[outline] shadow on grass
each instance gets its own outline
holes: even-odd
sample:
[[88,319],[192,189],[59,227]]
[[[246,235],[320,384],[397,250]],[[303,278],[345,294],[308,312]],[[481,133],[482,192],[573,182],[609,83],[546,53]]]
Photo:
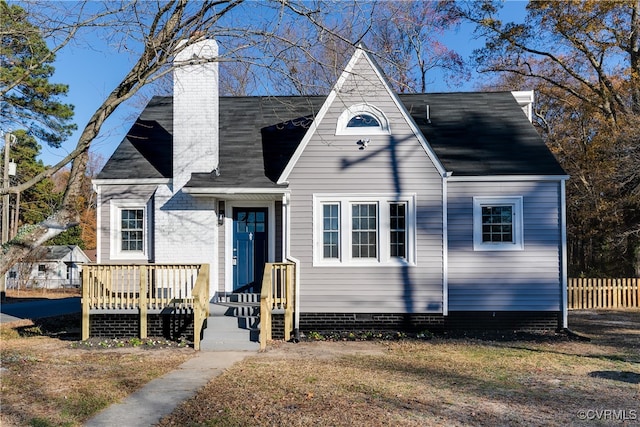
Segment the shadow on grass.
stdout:
[[[552,344],[545,347],[552,351],[536,350],[541,354],[530,359],[527,348],[513,347],[502,343],[467,340],[461,341],[457,353],[468,346],[468,355],[462,364],[449,363],[439,358],[429,358],[431,352],[437,352],[440,345],[455,344],[455,340],[436,340],[423,357],[416,353],[401,354],[391,359],[385,357],[347,358],[340,362],[362,371],[364,377],[375,377],[386,371],[393,379],[399,374],[411,383],[428,384],[444,396],[457,396],[455,401],[470,403],[471,414],[461,414],[459,410],[451,412],[446,404],[438,405],[436,397],[422,401],[411,402],[388,393],[378,393],[376,398],[399,409],[428,410],[441,417],[453,417],[457,422],[466,423],[480,421],[484,425],[499,424],[518,420],[520,416],[543,424],[564,425],[577,420],[576,416],[584,405],[601,405],[605,407],[617,407],[634,403],[629,384],[639,384],[640,375],[627,370],[620,371],[606,370],[581,373],[575,367],[588,365],[599,366],[599,361],[581,363],[577,355],[569,355],[574,360],[549,358],[545,354],[555,354]],[[592,390],[597,388],[601,391],[596,397]],[[478,407],[469,402],[483,402]],[[545,364],[543,368],[533,368],[541,363]],[[614,380],[605,385],[601,380]],[[366,394],[371,395],[371,390],[362,390]]]
[[588,374],[593,378],[600,378],[623,382],[634,384],[640,384],[640,374],[628,371],[594,371]]
[[15,328],[16,332],[22,337],[45,336],[66,341],[78,341],[81,337],[81,313],[73,313],[75,314],[64,315],[38,319],[33,320],[33,325],[19,326]]

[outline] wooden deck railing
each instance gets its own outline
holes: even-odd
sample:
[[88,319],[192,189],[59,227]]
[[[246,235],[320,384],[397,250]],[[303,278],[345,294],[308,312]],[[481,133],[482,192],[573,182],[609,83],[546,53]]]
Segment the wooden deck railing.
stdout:
[[200,350],[200,344],[203,327],[206,320],[209,316],[209,264],[202,264],[192,293],[193,297],[194,319],[194,350]]
[[567,292],[568,294],[568,309],[604,309],[627,308],[640,308],[640,279],[636,278],[618,278],[614,279],[596,278],[572,278],[568,280]]
[[139,310],[140,318],[140,338],[146,338],[147,330],[147,312],[152,311],[159,312],[169,307],[174,310],[194,309],[194,347],[199,348],[200,334],[204,320],[208,315],[209,287],[209,264],[186,265],[143,264],[139,265],[89,264],[83,266],[82,305],[82,340],[89,339],[89,317],[91,312],[109,313],[118,310]]
[[294,271],[295,265],[290,263],[266,263],[264,272],[261,291],[260,320],[260,349],[264,350],[268,341],[272,339],[272,314],[274,310],[284,310],[284,335],[285,341],[289,340],[293,325],[294,298],[295,276]]

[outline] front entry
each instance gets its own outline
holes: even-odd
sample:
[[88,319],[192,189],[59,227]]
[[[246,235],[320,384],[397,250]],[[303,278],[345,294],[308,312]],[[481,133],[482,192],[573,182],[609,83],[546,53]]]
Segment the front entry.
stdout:
[[[267,208],[247,208],[239,207],[233,209],[233,291],[260,285],[264,269],[264,265],[267,259],[267,229],[268,225],[267,218]],[[259,293],[260,289],[254,288],[253,292]]]

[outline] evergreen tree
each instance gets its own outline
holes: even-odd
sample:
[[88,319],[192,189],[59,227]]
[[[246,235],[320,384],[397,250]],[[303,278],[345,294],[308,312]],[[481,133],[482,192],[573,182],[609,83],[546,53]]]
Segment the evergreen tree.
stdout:
[[[49,179],[44,179],[20,194],[19,213],[19,224],[35,224],[43,220],[52,213],[61,200],[61,194],[55,191],[53,181]],[[41,147],[33,136],[28,135],[25,130],[19,130],[12,133],[16,136],[16,142],[11,148],[11,157],[17,165],[15,176],[11,177],[11,184],[14,185],[28,180],[45,170],[46,166],[37,157],[40,153]],[[1,153],[4,157],[4,148]]]
[[61,103],[59,97],[67,94],[68,86],[63,84],[50,83],[49,78],[53,75],[55,55],[51,52],[42,36],[40,29],[29,22],[25,10],[19,6],[7,4],[5,0],[0,0],[0,76],[0,127],[5,130],[21,128],[28,129],[29,134],[52,147],[58,147],[77,127],[70,122],[73,116],[73,105]]

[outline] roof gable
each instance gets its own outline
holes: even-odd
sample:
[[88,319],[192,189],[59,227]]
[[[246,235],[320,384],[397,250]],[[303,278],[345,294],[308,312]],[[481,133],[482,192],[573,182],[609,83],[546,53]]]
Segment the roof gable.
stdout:
[[[360,103],[375,102],[378,96],[388,96],[392,101],[395,107],[399,110],[414,134],[418,139],[425,151],[440,174],[446,173],[444,168],[396,94],[391,88],[379,66],[361,46],[355,51],[349,62],[328,96],[316,117],[292,156],[277,183],[286,183],[290,174],[324,118],[335,103],[342,103],[343,110],[354,105],[353,98],[359,98]],[[376,88],[382,88],[382,93],[374,94]]]

